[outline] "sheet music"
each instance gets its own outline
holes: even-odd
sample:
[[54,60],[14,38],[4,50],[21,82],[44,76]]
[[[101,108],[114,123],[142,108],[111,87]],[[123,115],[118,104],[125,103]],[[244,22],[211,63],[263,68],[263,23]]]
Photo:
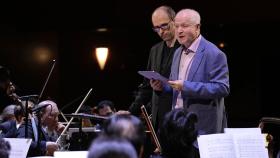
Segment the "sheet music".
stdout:
[[[265,141],[263,135],[254,133],[254,129],[253,131],[254,134],[250,133],[246,133],[224,134],[218,134],[202,135],[198,137],[198,141],[200,156],[202,158],[257,158],[268,158],[268,152],[266,148],[265,147]],[[244,131],[246,130],[245,128]]]
[[9,142],[11,146],[11,150],[9,158],[26,158],[27,154],[28,151],[32,141],[31,139],[15,138],[4,138],[5,140]]
[[161,75],[157,72],[153,71],[138,71],[138,73],[146,78],[151,79],[159,80],[165,83],[169,82],[167,81],[169,80],[165,77]]
[[236,154],[234,147],[233,139],[232,135],[222,134],[212,134],[210,135],[202,135],[198,137],[198,141],[200,157],[203,158],[236,158],[235,154]]
[[244,133],[257,134],[261,134],[261,129],[259,128],[224,128],[225,133],[230,134],[237,134]]
[[268,152],[266,148],[265,147],[265,142],[264,138],[262,134],[253,134],[249,133],[245,134],[233,134],[235,146],[238,158],[268,158]]

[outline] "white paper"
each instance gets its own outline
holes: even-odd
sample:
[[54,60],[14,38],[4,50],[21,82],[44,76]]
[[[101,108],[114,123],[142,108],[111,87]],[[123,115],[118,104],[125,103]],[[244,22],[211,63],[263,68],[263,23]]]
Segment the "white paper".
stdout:
[[224,134],[218,134],[202,135],[198,137],[198,141],[200,156],[202,158],[268,158],[268,152],[266,148],[265,147],[265,140],[262,134],[255,134],[253,129],[253,131],[251,134],[250,132],[246,133]]
[[157,72],[153,71],[138,71],[138,73],[146,78],[150,79],[159,80],[165,83],[167,83],[168,79],[165,77],[161,75]]
[[55,158],[52,156],[35,156],[33,157],[27,157],[30,158]]
[[54,153],[54,157],[57,158],[87,158],[88,152],[89,151],[55,151]]
[[244,134],[248,133],[253,134],[261,134],[261,129],[259,128],[224,128],[225,133],[230,134],[238,134],[242,133]]
[[202,135],[198,137],[198,142],[199,148],[200,158],[236,158],[235,153],[234,144],[232,135],[222,134],[212,134],[210,135]]
[[254,134],[249,133],[245,134],[235,134],[233,135],[234,139],[235,147],[237,155],[238,158],[268,158],[268,152],[266,148],[265,147],[265,140],[262,134]]
[[17,138],[4,138],[5,140],[9,142],[11,146],[11,150],[9,158],[26,158],[28,150],[29,150],[30,145],[32,141],[31,139]]

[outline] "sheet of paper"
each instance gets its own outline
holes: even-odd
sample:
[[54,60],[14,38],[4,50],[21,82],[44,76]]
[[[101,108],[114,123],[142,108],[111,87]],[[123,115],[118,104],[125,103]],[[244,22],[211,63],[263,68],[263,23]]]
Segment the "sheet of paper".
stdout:
[[28,150],[29,150],[30,145],[32,141],[31,139],[15,138],[4,138],[5,140],[9,142],[11,146],[11,150],[9,158],[26,158]]
[[245,133],[256,134],[261,134],[261,129],[259,128],[224,128],[225,133],[230,134],[240,134],[244,133],[245,135]]
[[165,83],[167,83],[168,79],[165,77],[161,75],[157,72],[153,71],[138,71],[138,73],[148,79],[152,79],[159,80]]
[[202,135],[198,137],[198,144],[199,148],[200,158],[236,158],[236,153],[234,149],[234,144],[232,135],[224,134],[212,134],[208,135]]
[[57,158],[87,158],[88,152],[89,151],[55,151],[54,153],[54,157]]
[[218,134],[202,135],[198,137],[198,141],[200,156],[202,158],[215,158],[219,157],[220,158],[268,158],[268,152],[266,148],[265,147],[265,142],[264,138],[262,134],[242,133],[237,133],[233,134]]
[[268,152],[266,148],[265,147],[265,140],[262,134],[255,134],[247,133],[245,134],[235,134],[233,135],[234,139],[234,142],[238,158],[268,158]]

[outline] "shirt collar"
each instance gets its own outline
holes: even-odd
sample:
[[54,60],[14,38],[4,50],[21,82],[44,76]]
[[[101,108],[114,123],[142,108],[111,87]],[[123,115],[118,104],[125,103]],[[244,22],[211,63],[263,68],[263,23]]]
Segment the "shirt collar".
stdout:
[[193,43],[192,43],[188,49],[189,51],[190,49],[190,51],[195,53],[197,50],[201,40],[201,35],[199,35],[198,38],[195,39]]

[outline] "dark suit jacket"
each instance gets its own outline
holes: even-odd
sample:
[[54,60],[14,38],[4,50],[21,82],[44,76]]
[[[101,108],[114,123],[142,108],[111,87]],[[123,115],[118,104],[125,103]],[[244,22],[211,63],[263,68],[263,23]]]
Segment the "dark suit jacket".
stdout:
[[[188,78],[184,81],[182,93],[184,108],[188,109],[188,111],[196,113],[198,117],[197,129],[203,131],[207,134],[212,133],[218,133],[223,132],[223,130],[227,125],[227,120],[225,110],[224,101],[224,97],[229,94],[229,74],[226,56],[224,53],[213,44],[202,37],[199,45],[197,51],[194,56],[193,61],[189,73]],[[177,80],[178,78],[180,60],[183,47],[179,47],[176,51],[174,55],[172,67],[171,69],[170,80]],[[178,95],[178,91],[173,90],[173,100],[172,105],[175,106],[177,97]],[[172,91],[172,88],[168,85],[166,85],[165,90],[168,91]]]
[[[172,96],[172,94],[160,93],[153,91],[151,87],[150,88],[149,80],[145,79],[144,79],[143,83],[139,86],[139,89],[137,94],[135,100],[130,107],[129,110],[132,114],[136,115],[140,113],[140,108],[142,105],[146,105],[150,102],[151,102],[152,110],[152,122],[155,129],[156,131],[159,126],[160,126],[162,121],[165,114],[171,110]],[[166,65],[162,65],[164,48],[165,43],[162,41],[153,46],[150,51],[147,67],[147,70],[152,70],[158,72],[164,76],[168,78],[170,74],[170,71],[174,52],[179,46],[178,42],[176,42],[169,55],[164,56],[167,60]]]
[[17,137],[17,133],[16,122],[15,120],[9,120],[0,124],[0,131],[2,131],[1,133],[3,137],[8,138],[15,138]]
[[[28,155],[29,157],[34,156],[41,156],[46,154],[46,142],[48,141],[52,141],[51,139],[43,129],[41,127],[41,134],[39,147],[37,147],[37,142],[35,142],[34,134],[33,133],[33,129],[31,124],[29,120],[28,125],[28,137],[26,138],[31,138],[32,140],[32,142],[28,152]],[[25,123],[21,125],[18,130],[18,134],[17,137],[20,138],[25,138]]]

